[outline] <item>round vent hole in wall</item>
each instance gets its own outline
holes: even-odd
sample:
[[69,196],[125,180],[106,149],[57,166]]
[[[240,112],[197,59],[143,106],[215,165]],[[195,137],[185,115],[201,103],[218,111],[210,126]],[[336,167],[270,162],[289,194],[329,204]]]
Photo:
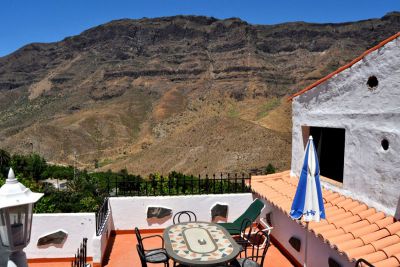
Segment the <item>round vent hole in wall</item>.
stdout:
[[389,149],[389,141],[387,139],[383,139],[381,142],[381,145],[382,147],[385,151]]
[[375,89],[378,85],[379,81],[378,83],[378,80],[376,76],[370,76],[368,79],[367,84],[370,90],[371,90]]

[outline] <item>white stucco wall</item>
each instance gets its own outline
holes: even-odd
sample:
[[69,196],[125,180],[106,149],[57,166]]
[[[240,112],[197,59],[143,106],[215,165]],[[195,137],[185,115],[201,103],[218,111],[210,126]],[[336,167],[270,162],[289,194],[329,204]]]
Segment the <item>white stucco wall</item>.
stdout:
[[253,201],[253,197],[251,193],[244,193],[242,194],[205,195],[175,196],[153,197],[116,197],[110,198],[110,204],[113,216],[115,230],[133,230],[135,226],[141,229],[155,229],[164,228],[172,224],[172,217],[160,224],[158,223],[153,224],[147,221],[147,207],[152,206],[158,206],[172,209],[173,214],[178,211],[187,210],[193,211],[196,214],[199,221],[211,221],[211,208],[217,203],[223,203],[228,205],[228,221],[234,220],[244,212]]
[[[400,191],[400,53],[400,42],[399,38],[368,55],[364,59],[311,90],[293,99],[292,161],[291,166],[292,173],[299,175],[302,163],[304,148],[302,126],[345,128],[345,149],[343,187],[336,187],[326,183],[322,184],[344,194],[360,200],[389,214],[394,215],[398,206]],[[368,78],[374,74],[378,79],[380,85],[374,90],[369,90],[367,83]],[[381,146],[381,141],[384,137],[391,143],[389,148],[386,152]]]
[[[270,204],[269,202],[262,199],[266,205],[261,214],[260,218],[265,218],[267,213],[271,213],[271,226],[274,227],[271,232],[271,235],[301,264],[303,264],[305,260],[306,233],[308,233],[307,266],[310,267],[323,267],[328,266],[328,259],[333,258],[336,262],[340,263],[342,267],[354,267],[354,263],[350,263],[343,255],[341,255],[322,240],[310,232],[307,232],[305,228],[290,218],[280,210]],[[299,252],[294,249],[289,242],[289,239],[293,236],[301,240],[301,247]]]
[[[25,249],[26,254],[28,259],[43,258],[68,258],[74,256],[84,237],[88,237],[87,252],[89,257],[93,257],[93,250],[92,241],[95,234],[95,213],[73,213],[69,214],[63,213],[61,214],[34,214],[33,219],[31,238],[30,244]],[[41,248],[37,247],[37,242],[40,237],[58,230],[61,229],[65,230],[68,234],[66,241],[63,245],[58,247],[50,246],[46,248]]]
[[110,211],[103,229],[102,233],[98,236],[95,234],[93,238],[93,263],[101,263],[104,257],[111,234],[112,231],[115,230],[111,210]]

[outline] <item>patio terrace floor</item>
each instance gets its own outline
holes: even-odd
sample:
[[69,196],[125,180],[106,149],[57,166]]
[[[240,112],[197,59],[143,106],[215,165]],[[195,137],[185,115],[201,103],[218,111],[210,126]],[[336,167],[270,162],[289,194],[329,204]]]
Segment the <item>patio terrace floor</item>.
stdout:
[[[139,257],[136,251],[136,238],[134,234],[131,234],[117,234],[116,236],[112,236],[109,242],[111,248],[104,260],[104,266],[111,267],[141,267]],[[287,267],[294,266],[273,243],[271,245],[266,255],[264,266],[273,267]],[[70,267],[72,263],[63,261],[65,262],[29,263],[29,267]],[[145,244],[146,248],[158,247],[160,246],[158,238],[154,240],[148,239]],[[143,234],[142,237],[148,236],[153,234]],[[151,266],[163,266],[159,264],[157,265],[148,265]]]

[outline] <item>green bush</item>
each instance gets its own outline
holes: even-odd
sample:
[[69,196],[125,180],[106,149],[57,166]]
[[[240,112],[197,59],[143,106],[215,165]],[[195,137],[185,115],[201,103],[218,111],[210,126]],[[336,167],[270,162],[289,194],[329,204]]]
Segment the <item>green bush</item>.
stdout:
[[265,169],[265,173],[268,174],[272,174],[276,172],[276,168],[270,163],[270,165],[269,163]]

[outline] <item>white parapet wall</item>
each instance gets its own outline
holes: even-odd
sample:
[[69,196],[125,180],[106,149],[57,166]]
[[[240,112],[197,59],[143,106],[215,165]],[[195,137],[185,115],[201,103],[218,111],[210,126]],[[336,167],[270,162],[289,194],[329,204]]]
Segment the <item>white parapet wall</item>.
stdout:
[[172,224],[172,217],[166,219],[161,222],[155,223],[151,221],[147,220],[147,207],[164,207],[172,210],[173,214],[180,211],[187,210],[192,211],[196,214],[199,221],[211,221],[211,208],[216,204],[224,204],[228,205],[228,221],[232,221],[241,215],[249,206],[253,201],[253,195],[250,193],[243,193],[239,194],[224,194],[196,195],[152,197],[114,197],[110,198],[110,203],[115,230],[133,230],[135,226],[141,229],[157,229],[164,228]]
[[[28,259],[47,258],[70,258],[74,256],[80,246],[84,237],[88,238],[87,247],[87,253],[88,257],[93,257],[93,238],[96,234],[95,215],[94,213],[60,213],[58,214],[34,214],[33,218],[31,238],[30,243],[25,250]],[[37,240],[41,237],[54,232],[58,230],[63,230],[68,233],[65,243],[56,246],[52,245],[41,247],[37,247]]]
[[114,226],[112,214],[111,210],[110,210],[103,227],[101,232],[97,237],[96,233],[93,238],[93,262],[94,266],[101,266],[101,264],[104,258],[105,252],[107,248],[108,243],[110,239],[111,233],[114,229]]

